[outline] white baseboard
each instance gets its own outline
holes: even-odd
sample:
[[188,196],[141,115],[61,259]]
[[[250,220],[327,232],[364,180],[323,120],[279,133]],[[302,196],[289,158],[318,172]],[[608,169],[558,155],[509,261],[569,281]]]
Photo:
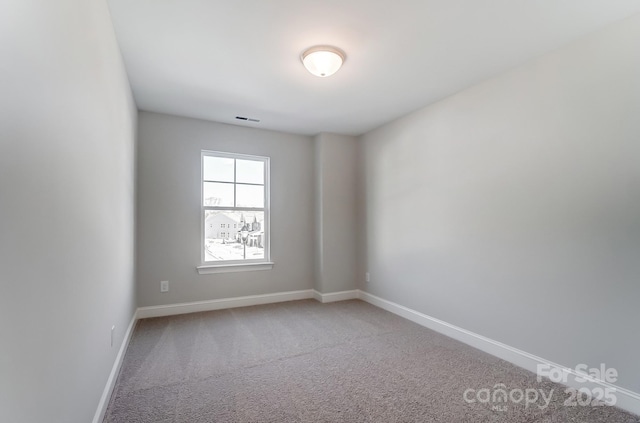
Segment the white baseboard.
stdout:
[[550,361],[456,326],[368,293],[360,290],[357,297],[362,300],[421,325],[507,361],[532,372],[537,373],[538,365],[544,365],[563,370],[567,377],[566,385],[577,389],[584,387],[591,389],[595,387],[612,389],[617,399],[615,406],[635,414],[640,414],[640,394],[598,379],[593,379],[589,382],[585,383],[577,381],[576,378],[583,376],[577,373],[572,369],[554,363]]
[[313,294],[313,298],[317,301],[322,303],[322,294],[318,291],[314,289],[312,290]]
[[335,292],[323,294],[316,290],[313,290],[313,298],[322,303],[328,303],[332,302],[348,300],[353,299],[358,299],[360,294],[360,290],[352,290]]
[[137,313],[134,313],[131,320],[124,337],[105,387],[92,422],[95,423],[102,423],[120,370],[125,354],[133,333],[133,329],[137,320]]
[[268,294],[229,298],[213,300],[155,306],[142,307],[138,308],[137,317],[140,319],[173,315],[233,308],[298,300],[315,298],[313,289],[294,291]]

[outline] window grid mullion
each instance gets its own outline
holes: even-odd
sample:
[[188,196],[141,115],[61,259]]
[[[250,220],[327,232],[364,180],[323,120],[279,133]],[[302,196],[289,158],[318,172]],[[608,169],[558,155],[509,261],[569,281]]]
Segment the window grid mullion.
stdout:
[[209,183],[213,183],[230,184],[234,184],[234,182],[225,181],[215,180],[211,180],[203,179],[203,182]]
[[[229,184],[233,184],[235,185],[236,183],[232,182],[225,181],[211,180],[203,180],[203,182],[208,183],[212,183]],[[264,186],[264,183],[255,183],[243,182],[239,182],[241,183],[237,183],[238,184],[241,185],[260,186]]]
[[242,207],[218,206],[203,206],[204,211],[205,210],[220,211],[252,211],[257,212],[262,211],[266,211],[266,208],[262,208]]
[[235,208],[237,205],[237,184],[236,186],[237,177],[236,172],[237,174],[237,159],[234,159],[234,202],[233,204]]

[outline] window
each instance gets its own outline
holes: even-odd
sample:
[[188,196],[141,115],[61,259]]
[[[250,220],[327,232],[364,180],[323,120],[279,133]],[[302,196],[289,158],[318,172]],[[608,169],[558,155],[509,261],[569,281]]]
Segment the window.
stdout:
[[[269,264],[269,157],[263,157],[208,151],[202,151],[202,212],[201,216],[203,232],[202,239],[202,265],[198,269],[227,266]],[[212,228],[228,228],[224,233]]]

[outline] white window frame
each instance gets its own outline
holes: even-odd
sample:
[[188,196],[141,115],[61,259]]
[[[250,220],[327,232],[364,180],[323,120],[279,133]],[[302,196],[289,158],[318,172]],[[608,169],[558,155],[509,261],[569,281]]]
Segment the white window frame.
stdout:
[[[270,219],[270,158],[268,157],[207,150],[201,150],[200,201],[200,205],[201,211],[200,216],[201,228],[200,247],[201,253],[200,264],[197,268],[199,274],[262,270],[268,270],[272,268],[274,263],[271,261],[270,240],[271,236]],[[205,215],[207,210],[224,210],[256,212],[264,212],[264,235],[265,237],[264,258],[260,259],[214,261],[205,261]],[[262,161],[264,164],[264,208],[208,206],[204,206],[204,158],[208,156],[243,160]],[[235,165],[234,161],[234,204],[235,202],[235,188],[236,184]]]

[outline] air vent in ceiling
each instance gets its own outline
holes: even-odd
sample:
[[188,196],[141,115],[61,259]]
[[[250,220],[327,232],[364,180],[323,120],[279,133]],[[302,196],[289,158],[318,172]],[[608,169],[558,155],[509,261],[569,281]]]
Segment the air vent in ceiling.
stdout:
[[239,120],[247,121],[252,122],[254,122],[257,123],[261,121],[259,119],[243,117],[244,116],[236,116],[235,118]]

